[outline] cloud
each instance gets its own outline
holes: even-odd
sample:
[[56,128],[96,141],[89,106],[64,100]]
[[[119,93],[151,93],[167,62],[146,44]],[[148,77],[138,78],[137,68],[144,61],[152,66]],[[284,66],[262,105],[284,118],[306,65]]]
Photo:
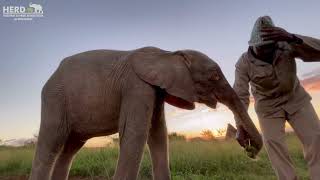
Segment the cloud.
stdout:
[[301,80],[300,79],[301,84],[307,91],[312,92],[319,92],[320,90],[320,68],[317,68],[312,71],[308,73],[302,75]]

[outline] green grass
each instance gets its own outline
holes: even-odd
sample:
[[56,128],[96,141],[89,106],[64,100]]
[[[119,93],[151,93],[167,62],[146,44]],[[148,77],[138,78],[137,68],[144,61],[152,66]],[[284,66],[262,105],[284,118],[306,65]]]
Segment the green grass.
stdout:
[[[211,142],[186,142],[182,140],[174,140],[170,142],[170,167],[172,175],[172,179],[177,180],[204,180],[208,179],[227,180],[257,180],[261,179],[266,180],[276,180],[274,173],[268,160],[265,151],[260,152],[257,162],[248,158],[236,142],[232,141],[226,142],[215,141]],[[108,147],[106,148],[98,148],[94,149],[84,148],[78,153],[73,163],[70,173],[71,176],[79,176],[91,178],[96,177],[112,177],[114,172],[118,155],[118,147]],[[26,175],[30,172],[34,149],[33,147],[14,148],[4,147],[0,147],[0,177]],[[287,139],[291,156],[294,162],[297,172],[301,179],[308,179],[307,167],[303,157],[301,146],[295,136],[289,135]],[[139,179],[151,179],[151,163],[147,149],[140,167]]]

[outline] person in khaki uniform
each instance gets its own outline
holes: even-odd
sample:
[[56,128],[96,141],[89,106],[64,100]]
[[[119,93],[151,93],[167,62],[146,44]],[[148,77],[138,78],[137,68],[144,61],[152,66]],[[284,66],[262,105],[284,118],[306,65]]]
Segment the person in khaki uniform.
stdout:
[[[320,126],[319,119],[310,101],[311,97],[300,84],[296,74],[296,65],[295,58],[301,59],[305,62],[311,62],[320,61],[320,40],[305,36],[288,33],[285,29],[275,27],[269,15],[258,18],[254,26],[249,43],[248,51],[243,54],[236,64],[234,89],[247,109],[249,102],[249,83],[255,102],[255,110],[258,116],[265,146],[270,160],[279,180],[293,180],[297,179],[292,162],[289,156],[287,147],[285,143],[285,123],[287,120],[294,130],[303,145],[304,151],[304,155],[309,167],[310,176],[312,180],[320,180]],[[241,127],[238,134],[246,134]]]

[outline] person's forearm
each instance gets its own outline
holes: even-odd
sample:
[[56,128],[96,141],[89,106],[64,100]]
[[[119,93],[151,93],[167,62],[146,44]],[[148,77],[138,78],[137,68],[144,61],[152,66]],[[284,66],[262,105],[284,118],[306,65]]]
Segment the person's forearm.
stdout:
[[296,37],[294,41],[290,43],[292,46],[295,56],[302,59],[303,61],[308,62],[319,62],[320,60],[320,40],[314,38],[295,34],[294,36]]

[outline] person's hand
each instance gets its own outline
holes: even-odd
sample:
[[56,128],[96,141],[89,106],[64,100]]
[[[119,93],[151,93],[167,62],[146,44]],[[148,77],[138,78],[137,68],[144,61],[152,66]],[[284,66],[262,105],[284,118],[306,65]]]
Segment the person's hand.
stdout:
[[292,34],[288,32],[284,29],[279,27],[268,27],[261,29],[262,34],[261,37],[264,40],[262,41],[267,41],[271,40],[276,42],[280,41],[284,41],[289,42],[295,41],[296,37]]

